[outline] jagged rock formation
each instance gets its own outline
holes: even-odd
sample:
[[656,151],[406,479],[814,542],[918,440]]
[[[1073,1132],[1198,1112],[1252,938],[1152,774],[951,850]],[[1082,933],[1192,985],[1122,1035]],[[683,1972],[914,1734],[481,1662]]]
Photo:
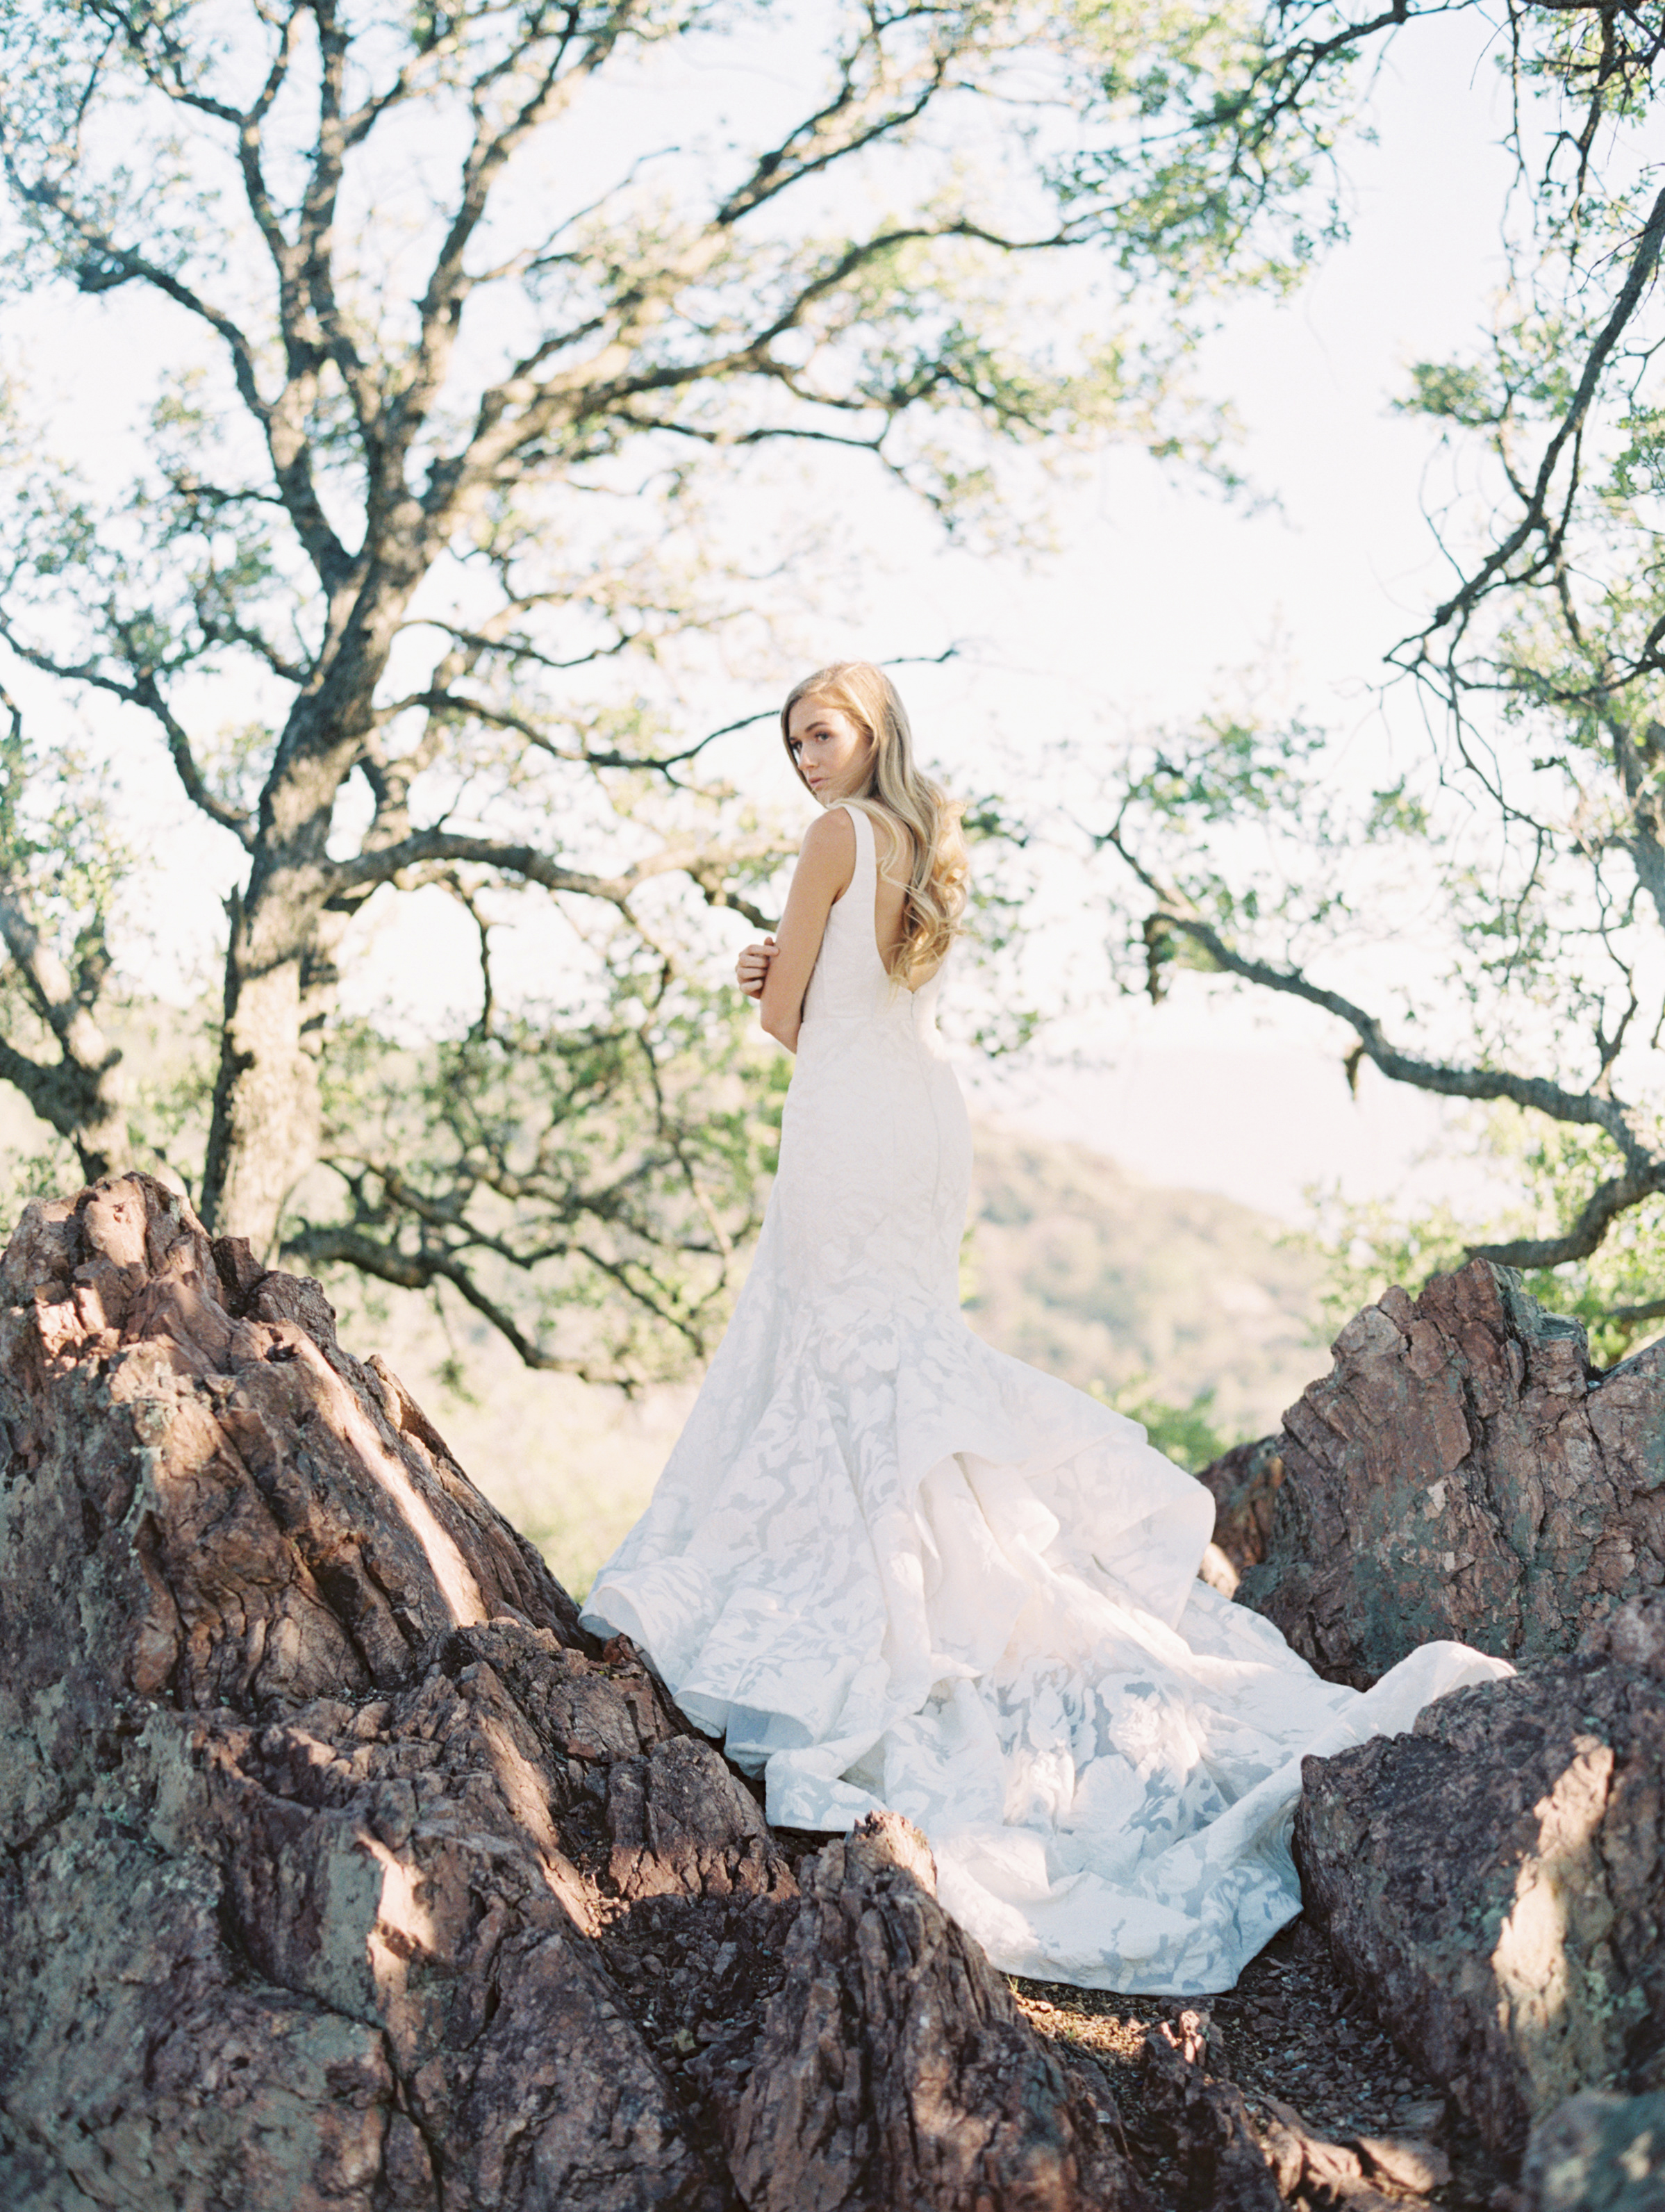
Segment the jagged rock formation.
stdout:
[[1622,2098],[1598,2092],[1585,2092],[1571,2099],[1533,2133],[1522,2174],[1522,2193],[1530,2212],[1656,2212],[1665,2201],[1665,2094]]
[[[782,1984],[769,2001],[748,2077],[726,2131],[729,2162],[749,2212],[802,2212],[802,2207],[994,2206],[1118,2206],[1145,2212],[1151,2200],[1102,2136],[1091,2106],[1069,2106],[1055,2062],[1021,2019],[1006,1983],[934,1900],[934,1870],[922,1838],[896,1816],[884,1814],[804,1863],[804,1899],[785,1947]],[[804,2143],[818,2147],[813,2197],[805,2192]],[[867,2024],[878,2018],[887,2024],[882,2045]]]
[[1293,1837],[1308,1913],[1325,1931],[1334,1954],[1392,2033],[1449,2091],[1500,2155],[1517,2160],[1533,2125],[1583,2089],[1633,2094],[1665,2089],[1665,1596],[1626,1607],[1590,1633],[1580,1654],[1499,1682],[1460,1691],[1425,1708],[1410,1735],[1373,1741],[1326,1760],[1308,1760]]
[[1145,2031],[1140,2106],[1134,2130],[1140,2147],[1154,2151],[1170,2172],[1170,2187],[1181,2212],[1278,2212],[1285,2203],[1311,2212],[1340,2205],[1347,2212],[1406,2212],[1406,2203],[1446,2187],[1453,2177],[1448,2156],[1425,2135],[1359,2135],[1338,2142],[1317,2133],[1299,2112],[1277,2098],[1261,2097],[1254,2113],[1237,2084],[1224,2075],[1209,2012],[1187,2008],[1174,2024],[1161,2022]]
[[890,1820],[792,1865],[741,1781],[686,1728],[627,1646],[597,1651],[540,1560],[483,1502],[388,1370],[345,1354],[317,1285],[260,1270],[238,1244],[210,1243],[182,1200],[135,1175],[27,1212],[0,1267],[0,2197],[11,2212],[238,2207],[258,2212],[781,2208],[1139,2208],[1146,2200],[1092,2108],[1015,2013],[1005,1986],[935,1904],[928,1853]]
[[1275,1515],[1277,1496],[1284,1480],[1283,1437],[1279,1434],[1233,1446],[1201,1471],[1198,1478],[1216,1498],[1216,1518],[1212,1538],[1238,1577],[1266,1558]]
[[1142,2129],[1146,2141],[1172,2161],[1182,2177],[1184,2202],[1212,2212],[1279,2212],[1285,2195],[1254,2130],[1240,2091],[1207,2072],[1210,2021],[1206,2012],[1186,2008],[1175,2024],[1159,2023],[1146,2031]]
[[1418,1644],[1450,1637],[1519,1662],[1571,1653],[1584,1629],[1620,1603],[1665,1584],[1665,1345],[1656,1343],[1603,1376],[1591,1372],[1582,1327],[1540,1309],[1507,1272],[1476,1260],[1455,1274],[1434,1279],[1415,1301],[1396,1289],[1351,1321],[1335,1340],[1334,1368],[1291,1408],[1277,1449],[1284,1470],[1264,1559],[1243,1571],[1237,1595],[1274,1621],[1291,1644],[1328,1677],[1365,1687]]

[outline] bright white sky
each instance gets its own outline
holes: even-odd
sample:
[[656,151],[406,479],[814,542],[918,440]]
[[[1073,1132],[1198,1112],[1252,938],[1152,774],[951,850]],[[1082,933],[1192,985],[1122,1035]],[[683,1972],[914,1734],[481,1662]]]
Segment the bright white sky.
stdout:
[[[1435,446],[1428,424],[1390,414],[1412,361],[1456,353],[1472,341],[1500,270],[1496,229],[1507,180],[1494,70],[1480,54],[1480,24],[1461,16],[1416,25],[1389,59],[1373,108],[1379,143],[1348,151],[1353,234],[1291,303],[1238,307],[1203,362],[1202,381],[1243,418],[1240,465],[1280,506],[1254,514],[1128,451],[1105,453],[1082,487],[1060,495],[1058,556],[1034,564],[944,553],[921,519],[891,509],[865,617],[825,638],[817,657],[923,653],[960,640],[967,655],[945,669],[908,672],[905,686],[926,751],[951,771],[961,732],[1095,727],[1105,706],[1120,720],[1173,715],[1205,706],[1275,641],[1291,692],[1327,724],[1350,731],[1360,765],[1388,738],[1368,691],[1385,650],[1425,609],[1442,578],[1418,497]],[[1154,1180],[1212,1188],[1288,1218],[1301,1218],[1303,1186],[1337,1181],[1353,1196],[1394,1189],[1440,1127],[1438,1107],[1365,1075],[1358,1103],[1348,1099],[1334,1033],[1296,1008],[1249,1004],[1187,979],[1161,1010],[1131,1004],[1056,1042],[1100,1063],[1095,1071],[969,1072],[983,1102],[1037,1129],[1090,1142]],[[97,344],[94,302],[47,316],[37,312],[15,334],[30,371],[58,390],[63,441],[94,462],[133,404],[130,360]],[[185,827],[161,784],[137,777],[133,802],[173,855],[169,896],[193,908],[204,950],[211,943],[226,856],[209,832]],[[430,980],[463,947],[416,926],[379,935],[362,988],[372,998]],[[767,737],[755,754],[765,778],[785,777],[777,744]],[[1394,741],[1417,742],[1407,717]]]
[[[998,623],[1004,580],[945,562],[937,599],[986,608],[994,657],[1024,672],[1055,715],[1108,684],[1122,705],[1159,717],[1207,704],[1220,679],[1277,641],[1291,690],[1318,721],[1354,734],[1348,749],[1359,769],[1424,742],[1408,697],[1390,702],[1385,722],[1372,692],[1384,651],[1419,620],[1445,577],[1419,501],[1428,472],[1442,483],[1429,423],[1390,411],[1414,360],[1443,358],[1472,343],[1502,270],[1497,228],[1510,172],[1498,147],[1499,84],[1470,19],[1421,24],[1395,49],[1373,103],[1377,141],[1346,156],[1354,198],[1351,238],[1291,301],[1235,312],[1206,369],[1244,419],[1247,472],[1278,496],[1278,511],[1241,515],[1132,453],[1105,457],[1094,500],[1073,517],[1072,544],[1056,574],[1027,582],[1018,619]],[[1455,1110],[1364,1070],[1355,1102],[1340,1066],[1349,1038],[1322,1017],[1184,978],[1164,1007],[1123,1006],[1103,1073],[998,1083],[1030,1126],[1097,1144],[1153,1180],[1214,1188],[1290,1219],[1304,1219],[1307,1185],[1338,1182],[1351,1197],[1397,1191]],[[1460,1189],[1464,1177],[1448,1170],[1422,1176],[1428,1188]]]
[[[974,648],[968,663],[904,673],[914,718],[936,757],[952,767],[951,731],[990,719],[1007,729],[1094,727],[1105,705],[1115,722],[1166,718],[1207,705],[1274,642],[1291,692],[1325,725],[1355,733],[1348,748],[1361,771],[1390,738],[1401,749],[1424,742],[1407,699],[1382,719],[1371,691],[1384,653],[1436,598],[1443,575],[1419,500],[1435,447],[1428,423],[1390,411],[1414,360],[1443,358],[1473,342],[1502,270],[1497,228],[1510,171],[1498,145],[1499,85],[1472,19],[1420,24],[1393,52],[1373,103],[1377,143],[1349,151],[1352,235],[1290,303],[1237,308],[1202,367],[1205,384],[1229,397],[1243,421],[1245,471],[1279,501],[1276,510],[1249,514],[1130,450],[1107,453],[1091,486],[1062,507],[1060,557],[1036,568],[932,552],[924,533],[903,574],[885,578],[884,618],[826,650],[879,655],[954,636]],[[1410,1163],[1436,1142],[1449,1109],[1364,1071],[1356,1103],[1340,1072],[1345,1041],[1324,1018],[1184,977],[1160,1010],[1133,1001],[1055,1041],[1103,1065],[1095,1072],[992,1069],[975,1084],[987,1103],[1037,1130],[1090,1143],[1156,1181],[1214,1188],[1292,1220],[1305,1218],[1304,1188],[1334,1182],[1358,1197],[1402,1188]],[[1425,1176],[1428,1188],[1453,1188],[1449,1170]]]

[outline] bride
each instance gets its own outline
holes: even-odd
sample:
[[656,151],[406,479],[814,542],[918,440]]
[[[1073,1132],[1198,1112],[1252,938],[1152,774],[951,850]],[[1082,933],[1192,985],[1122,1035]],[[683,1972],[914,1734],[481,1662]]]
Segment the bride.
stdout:
[[930,1838],[944,1904],[1006,1971],[1104,1989],[1188,1996],[1224,1990],[1301,1902],[1288,1839],[1303,1757],[1407,1726],[1428,1698],[1510,1669],[1455,1644],[1425,1646],[1364,1694],[1321,1680],[1260,1616],[1227,1601],[1196,1577],[1214,1516],[1211,1494],[1149,1445],[1139,1425],[978,1340],[960,1317],[956,1282],[972,1163],[968,1117],[934,1020],[945,963],[964,905],[966,859],[955,809],[915,765],[907,715],[887,676],[867,663],[837,663],[799,683],[781,713],[787,757],[824,811],[806,832],[777,939],[745,950],[736,971],[768,1031],[795,1055],[775,1182],[753,1267],[690,1419],[643,1516],[598,1577],[583,1617],[597,1634],[628,1633],[650,1656],[689,1718],[764,1781],[770,1820],[805,1830],[844,1830],[879,1806],[908,1815]]

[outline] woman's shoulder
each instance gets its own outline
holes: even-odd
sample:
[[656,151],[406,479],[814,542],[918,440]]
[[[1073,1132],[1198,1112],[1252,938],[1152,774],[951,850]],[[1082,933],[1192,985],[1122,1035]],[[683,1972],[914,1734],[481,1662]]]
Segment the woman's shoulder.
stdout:
[[840,805],[828,808],[811,821],[800,842],[799,870],[811,877],[825,876],[839,890],[846,887],[854,872],[857,853],[856,835],[850,814]]
[[800,842],[800,854],[806,856],[854,855],[856,835],[850,811],[841,803],[826,808],[811,822]]

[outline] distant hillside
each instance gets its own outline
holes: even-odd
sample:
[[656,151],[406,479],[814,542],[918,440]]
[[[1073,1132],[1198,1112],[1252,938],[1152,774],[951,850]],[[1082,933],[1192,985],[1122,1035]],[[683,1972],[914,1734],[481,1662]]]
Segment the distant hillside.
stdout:
[[[979,1162],[968,1258],[969,1322],[987,1340],[1085,1386],[1146,1376],[1145,1395],[1185,1404],[1212,1385],[1214,1424],[1230,1434],[1262,1433],[1327,1359],[1303,1339],[1314,1270],[1303,1258],[1277,1249],[1274,1224],[1222,1197],[1146,1186],[1094,1152],[982,1125],[977,1132]],[[471,1318],[454,1317],[449,1346],[421,1303],[393,1294],[379,1319],[343,1319],[348,1340],[360,1352],[380,1347],[428,1408],[475,1480],[544,1551],[567,1585],[580,1593],[641,1510],[692,1401],[692,1385],[645,1393],[635,1403],[567,1377],[528,1374],[503,1344]],[[472,1404],[449,1394],[438,1371],[449,1350],[468,1373]]]
[[1143,1375],[1150,1396],[1184,1405],[1212,1387],[1216,1422],[1229,1431],[1263,1433],[1328,1359],[1310,1336],[1318,1269],[1309,1255],[1279,1247],[1276,1224],[1221,1195],[1148,1185],[1094,1151],[982,1122],[977,1128],[972,1231],[966,1273],[968,1320],[989,1343],[1085,1388],[1096,1381],[1112,1387]]
[[[1212,1423],[1228,1435],[1263,1433],[1327,1358],[1306,1340],[1306,1316],[1316,1310],[1312,1263],[1277,1246],[1275,1224],[1221,1196],[1145,1185],[1096,1152],[982,1123],[966,1263],[967,1318],[986,1340],[1079,1384],[1115,1386],[1143,1376],[1142,1395],[1183,1406],[1212,1387]],[[444,1331],[419,1297],[333,1281],[345,1341],[360,1355],[380,1349],[423,1404],[478,1484],[544,1552],[566,1583],[579,1593],[641,1510],[693,1400],[693,1383],[644,1393],[635,1402],[565,1376],[528,1373],[505,1344],[471,1315],[453,1313]],[[40,1148],[39,1126],[0,1088],[0,1170]],[[453,1358],[469,1378],[466,1400],[447,1388],[441,1371]]]

